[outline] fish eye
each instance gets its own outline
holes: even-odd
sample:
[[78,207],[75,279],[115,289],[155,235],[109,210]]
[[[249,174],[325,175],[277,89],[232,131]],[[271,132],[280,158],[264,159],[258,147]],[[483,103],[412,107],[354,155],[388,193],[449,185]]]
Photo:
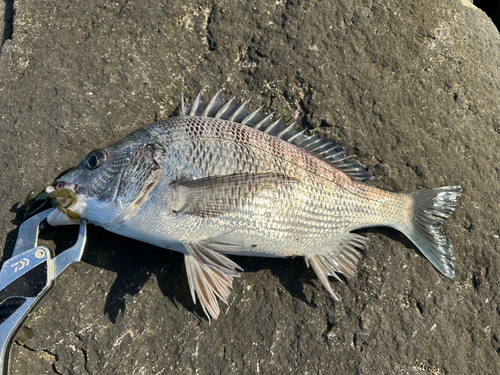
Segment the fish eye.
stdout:
[[86,157],[85,164],[88,170],[93,170],[99,167],[106,161],[107,155],[105,151],[100,149],[98,150],[93,151]]

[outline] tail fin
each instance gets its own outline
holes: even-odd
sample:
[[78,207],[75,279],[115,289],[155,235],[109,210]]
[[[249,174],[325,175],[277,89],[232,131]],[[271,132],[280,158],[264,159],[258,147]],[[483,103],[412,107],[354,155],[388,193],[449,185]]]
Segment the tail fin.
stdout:
[[408,193],[413,199],[413,216],[410,222],[402,228],[403,233],[410,239],[429,260],[442,274],[450,278],[455,276],[452,247],[441,228],[441,225],[455,209],[457,200],[461,197],[461,186],[449,186],[433,189],[416,191]]

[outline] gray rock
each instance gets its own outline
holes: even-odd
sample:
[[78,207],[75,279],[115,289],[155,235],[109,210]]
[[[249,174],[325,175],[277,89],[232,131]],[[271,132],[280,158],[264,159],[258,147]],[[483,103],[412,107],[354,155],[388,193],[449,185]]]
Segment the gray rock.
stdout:
[[[346,144],[380,179],[375,184],[386,189],[401,190],[460,184],[465,192],[454,215],[448,220],[446,231],[455,248],[457,276],[451,281],[440,275],[403,235],[384,228],[365,232],[371,240],[355,278],[343,284],[333,282],[333,288],[343,301],[333,302],[301,259],[237,258],[246,272],[236,281],[230,304],[219,319],[210,323],[191,301],[181,255],[113,235],[91,226],[83,262],[66,271],[27,322],[12,350],[12,374],[192,374],[279,373],[349,374],[496,374],[500,366],[500,266],[499,171],[500,35],[489,18],[467,1],[348,1],[340,2],[276,1],[235,2],[229,1],[44,1],[15,1],[14,35],[0,50],[0,117],[2,164],[0,179],[0,228],[3,257],[10,256],[22,215],[20,207],[28,191],[50,184],[59,173],[77,163],[87,152],[117,140],[138,127],[173,114],[183,92],[192,100],[201,86],[211,93],[224,86],[226,96],[253,97],[253,106],[264,104],[290,119],[299,110],[299,126]],[[43,243],[59,251],[70,245],[77,228],[47,228],[43,233]]]
[[[4,39],[5,24],[4,21],[5,17],[1,17],[0,20],[0,43],[3,43]],[[0,3],[0,15],[5,15],[5,2],[1,2],[3,3]]]

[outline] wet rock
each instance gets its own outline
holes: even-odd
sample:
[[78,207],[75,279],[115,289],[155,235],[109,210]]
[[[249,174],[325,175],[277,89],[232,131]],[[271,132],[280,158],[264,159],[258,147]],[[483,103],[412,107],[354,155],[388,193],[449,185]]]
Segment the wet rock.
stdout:
[[[400,234],[383,228],[364,232],[372,241],[359,266],[358,276],[344,284],[332,283],[342,302],[333,301],[301,259],[240,258],[236,261],[247,271],[236,281],[230,304],[218,320],[209,322],[190,298],[181,255],[116,236],[92,226],[83,262],[64,273],[27,322],[12,350],[12,374],[98,374],[223,373],[357,373],[361,374],[492,373],[500,367],[499,202],[499,169],[500,37],[493,23],[468,1],[347,1],[343,2],[269,1],[236,4],[228,1],[167,1],[161,2],[115,1],[76,2],[60,1],[16,1],[12,40],[6,40],[0,52],[0,127],[1,131],[0,222],[4,257],[10,255],[22,216],[19,204],[30,190],[47,185],[91,150],[113,142],[138,127],[173,114],[183,92],[191,101],[202,86],[212,93],[224,86],[225,96],[252,97],[254,107],[265,104],[288,119],[299,113],[298,126],[342,142],[381,178],[375,184],[386,189],[405,190],[460,184],[465,192],[454,215],[449,219],[445,229],[455,249],[457,278],[448,281]],[[76,228],[46,228],[41,241],[59,252],[71,244]]]

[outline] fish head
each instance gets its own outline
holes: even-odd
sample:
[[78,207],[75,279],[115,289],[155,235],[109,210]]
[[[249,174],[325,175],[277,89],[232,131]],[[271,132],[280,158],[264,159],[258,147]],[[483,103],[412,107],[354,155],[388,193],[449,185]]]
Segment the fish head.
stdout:
[[80,218],[104,227],[111,227],[119,225],[134,215],[158,183],[162,173],[162,169],[157,159],[158,145],[148,142],[148,138],[145,130],[141,129],[110,146],[90,152],[79,164],[62,175],[51,186],[47,187],[45,192],[57,207],[47,218],[49,225],[67,225],[77,223]]

